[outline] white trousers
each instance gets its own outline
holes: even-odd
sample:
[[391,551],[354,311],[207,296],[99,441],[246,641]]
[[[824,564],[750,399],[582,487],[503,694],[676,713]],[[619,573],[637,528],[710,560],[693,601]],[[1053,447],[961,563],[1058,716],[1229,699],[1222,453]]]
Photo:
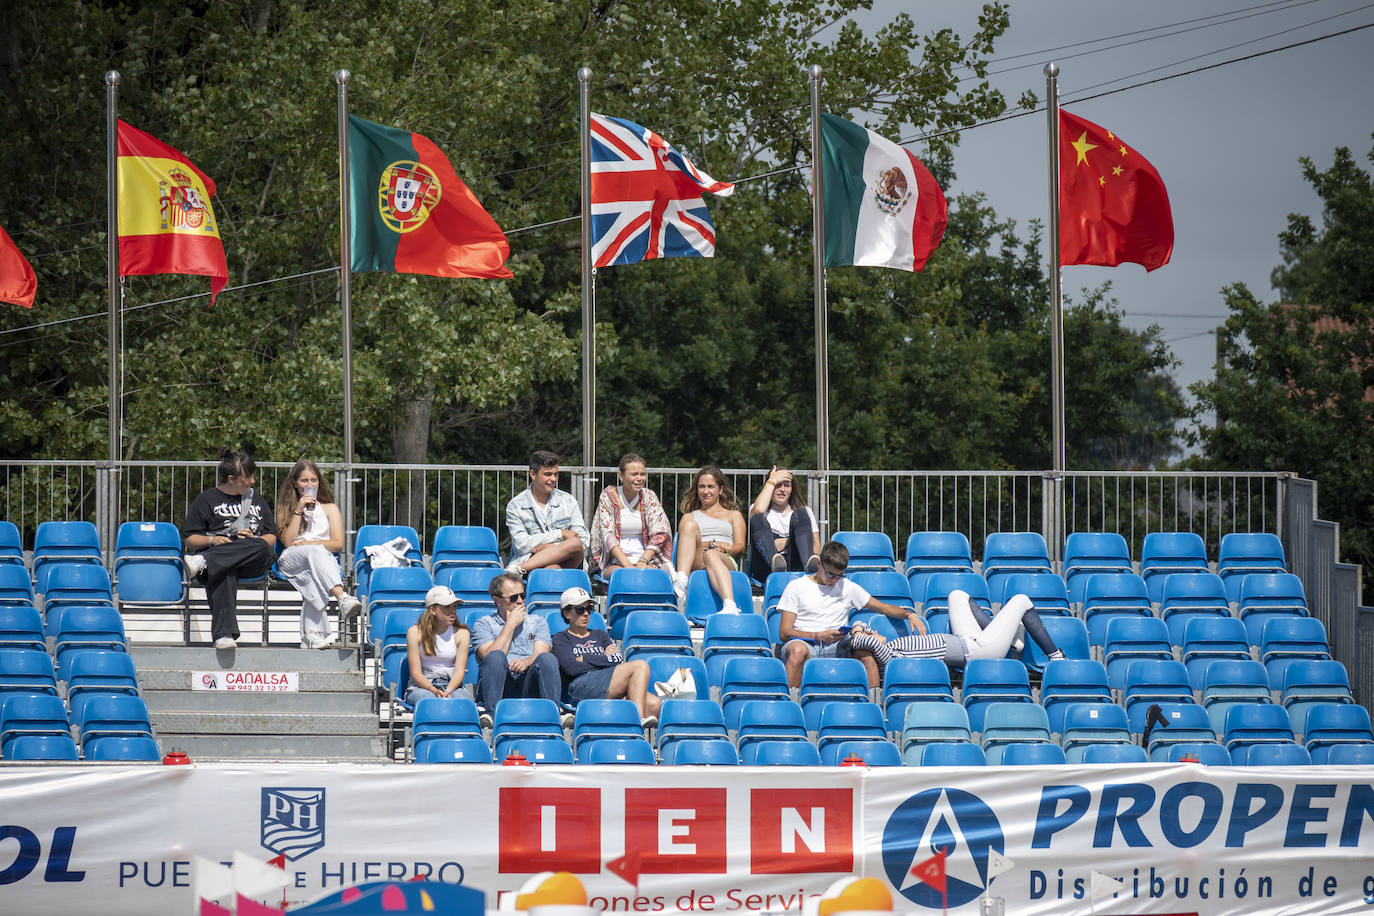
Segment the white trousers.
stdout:
[[1025,594],[1018,594],[1008,599],[986,628],[980,628],[971,610],[969,596],[965,591],[955,589],[949,593],[949,623],[951,633],[963,640],[967,650],[967,659],[998,659],[1006,655],[1021,625],[1023,615],[1034,605]]
[[340,568],[333,555],[321,544],[293,545],[285,549],[276,562],[278,569],[298,591],[302,597],[301,634],[303,639],[316,641],[330,639],[334,634],[327,610],[334,587],[342,585]]

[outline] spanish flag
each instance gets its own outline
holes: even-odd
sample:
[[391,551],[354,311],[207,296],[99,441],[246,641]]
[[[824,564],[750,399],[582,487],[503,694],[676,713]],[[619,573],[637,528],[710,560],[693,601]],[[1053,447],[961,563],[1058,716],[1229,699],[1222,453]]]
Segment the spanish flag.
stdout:
[[211,304],[228,281],[228,271],[218,223],[210,202],[216,191],[215,183],[180,152],[147,133],[132,127],[122,120],[118,122],[117,147],[119,260],[121,276],[172,273],[206,275],[211,278]]
[[0,301],[32,308],[36,293],[36,278],[33,268],[1,226],[0,229]]

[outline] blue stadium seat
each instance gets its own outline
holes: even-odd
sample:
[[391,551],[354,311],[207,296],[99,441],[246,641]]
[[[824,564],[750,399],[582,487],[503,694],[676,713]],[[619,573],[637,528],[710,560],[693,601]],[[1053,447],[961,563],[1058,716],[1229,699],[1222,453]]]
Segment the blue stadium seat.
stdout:
[[768,631],[764,618],[756,614],[748,613],[736,615],[713,615],[707,619],[702,646],[702,659],[706,666],[709,682],[718,687],[725,663],[729,658],[738,656],[755,657],[771,657],[772,653]]
[[1300,579],[1294,574],[1255,574],[1240,577],[1238,604],[1238,614],[1246,627],[1248,640],[1251,646],[1258,646],[1262,639],[1265,625],[1271,620],[1296,618],[1309,616],[1305,592]]
[[657,762],[651,745],[642,737],[605,737],[586,742],[586,746],[580,762],[590,765],[653,765]]
[[1328,765],[1355,765],[1374,766],[1374,744],[1347,744],[1332,747],[1326,761]]
[[744,657],[729,659],[725,665],[720,688],[720,701],[727,729],[734,731],[738,726],[740,705],[748,701],[762,699],[791,700],[783,663],[775,658],[762,658]]
[[959,532],[939,531],[913,532],[907,539],[905,551],[905,572],[913,599],[920,601],[924,596],[926,582],[931,575],[944,572],[967,572],[972,573],[974,569],[970,545],[966,536]]
[[886,570],[895,571],[895,556],[891,540],[886,533],[870,531],[838,531],[833,536],[833,540],[843,544],[849,551],[848,570],[852,572],[867,570]]
[[1032,703],[1032,693],[1026,668],[1020,661],[1009,659],[972,659],[965,664],[961,699],[969,717],[970,726],[973,732],[982,732],[985,708],[992,703],[1011,702]]
[[120,604],[165,605],[180,604],[184,596],[181,535],[176,526],[168,522],[124,522],[117,532],[113,573]]
[[1127,542],[1120,534],[1109,532],[1076,532],[1068,535],[1065,542],[1063,565],[1063,577],[1067,584],[1070,601],[1076,606],[1082,603],[1082,587],[1086,582],[1086,575],[1128,573],[1133,571]]
[[937,573],[930,576],[926,581],[921,610],[931,633],[949,633],[948,612],[948,596],[955,588],[967,592],[971,601],[991,613],[991,601],[986,581],[977,573]]
[[[633,611],[661,611],[680,615],[674,590],[672,577],[667,570],[656,568],[645,569],[629,568],[616,568],[612,574],[607,587],[606,610],[611,635],[618,640],[623,637],[626,617]],[[747,611],[752,605],[745,604],[740,607]]]
[[938,702],[953,703],[953,695],[948,667],[941,659],[918,658],[896,658],[888,663],[884,672],[882,700],[887,730],[891,733],[901,733],[907,706],[915,702]]
[[12,522],[5,520],[0,520],[0,564],[9,564],[22,566],[24,563],[21,536],[17,526]]
[[107,736],[93,739],[83,745],[85,759],[95,761],[148,762],[155,763],[161,761],[162,755],[155,739],[149,736]]
[[1005,580],[1009,575],[1035,573],[1053,573],[1053,567],[1049,558],[1047,545],[1042,535],[1035,532],[997,532],[987,535],[983,548],[982,575],[988,583],[990,598],[995,605],[1000,605],[1004,599]]
[[405,538],[412,547],[405,555],[412,566],[423,565],[423,559],[421,551],[422,542],[415,528],[405,525],[391,525],[367,524],[358,529],[354,541],[353,572],[356,584],[356,594],[363,598],[369,593],[369,579],[372,572],[372,565],[367,553],[367,548],[384,544],[399,537]]
[[1329,754],[1334,747],[1344,744],[1374,743],[1374,733],[1371,729],[1371,718],[1364,707],[1353,704],[1330,703],[1313,705],[1307,712],[1302,739],[1305,746],[1311,755],[1313,763],[1320,764],[1328,762]]
[[[705,570],[695,570],[689,577],[685,603],[685,611],[687,619],[694,624],[703,626],[709,617],[720,610],[723,603],[711,587],[709,579]],[[742,572],[732,571],[730,575],[732,587],[733,599],[742,612],[751,612],[753,607],[752,593],[748,577]]]
[[1210,571],[1206,557],[1205,546],[1200,536],[1191,532],[1152,532],[1145,535],[1141,550],[1140,575],[1145,580],[1151,602],[1161,602],[1164,577],[1182,573],[1206,573]]
[[877,741],[890,744],[887,737],[882,708],[875,703],[869,702],[852,703],[840,702],[826,704],[822,707],[817,734],[817,747],[820,752],[823,765],[837,765],[842,758],[837,756],[840,745],[865,740]]
[[866,766],[903,766],[903,761],[900,752],[890,740],[882,741],[843,741],[834,746],[834,757],[838,764],[843,764],[847,761],[856,758],[863,761]]
[[1123,692],[1123,704],[1126,709],[1131,732],[1137,734],[1143,733],[1149,706],[1153,704],[1174,703],[1192,703],[1194,699],[1186,670],[1181,662],[1145,659],[1132,662],[1128,667]]
[[908,765],[919,764],[921,749],[926,744],[942,742],[971,742],[972,738],[969,719],[966,711],[960,704],[935,702],[913,702],[907,706],[901,730],[900,746],[904,762]]
[[103,566],[87,563],[64,562],[51,563],[44,569],[48,572],[46,590],[42,592],[45,613],[58,606],[77,604],[84,605],[103,604],[113,606],[114,596],[110,576]]
[[848,702],[852,703],[869,702],[870,696],[868,676],[863,663],[853,658],[811,658],[804,663],[798,693],[800,706],[805,716],[807,731],[815,732],[819,727],[821,709],[831,702]]
[[1145,750],[1139,746],[1128,744],[1093,744],[1083,749],[1081,763],[1093,764],[1140,763],[1148,762]]
[[1155,617],[1135,616],[1112,617],[1107,623],[1103,643],[1103,658],[1110,686],[1118,691],[1124,687],[1126,668],[1131,662],[1142,659],[1170,660],[1173,656],[1167,628],[1163,621]]
[[372,572],[366,602],[370,619],[379,619],[384,610],[396,607],[424,607],[424,600],[428,591],[435,584],[428,570],[421,566],[395,568],[383,567]]
[[[381,647],[379,661],[382,671],[382,684],[389,692],[393,700],[408,708],[405,702],[403,685],[408,681],[406,634],[409,627],[416,624],[424,610],[419,607],[393,607],[383,611],[384,617],[380,628],[371,630],[375,641],[379,637]],[[473,668],[470,656],[468,668]]]
[[53,658],[44,651],[32,648],[0,648],[0,696],[7,692],[38,692],[58,695]]
[[1067,587],[1063,579],[1052,573],[1013,573],[1001,578],[1002,591],[1000,596],[993,592],[993,599],[1004,602],[1006,597],[1018,594],[1025,594],[1042,617],[1064,616],[1072,613]]
[[740,761],[734,745],[726,738],[684,738],[671,744],[674,751],[673,758],[665,757],[661,763],[675,765],[739,765]]
[[36,599],[32,581],[28,569],[11,563],[0,563],[0,604],[36,606]]
[[[1055,644],[1069,660],[1087,660],[1091,658],[1092,650],[1086,626],[1081,619],[1070,616],[1049,616],[1041,618],[1042,623]],[[1049,660],[1047,655],[1034,640],[1026,638],[1022,652],[1022,661],[1031,672],[1042,673]]]
[[1329,645],[1325,628],[1319,619],[1308,617],[1280,617],[1266,622],[1263,627],[1259,649],[1260,661],[1265,665],[1271,687],[1281,687],[1288,666],[1297,660],[1323,660],[1330,659]]
[[49,521],[40,523],[36,531],[31,565],[38,593],[46,592],[48,569],[53,564],[62,562],[101,565],[103,561],[98,533],[93,523],[86,521]]
[[466,763],[489,764],[494,763],[491,749],[481,738],[465,737],[443,737],[426,740],[416,751],[415,764],[457,764]]
[[1139,576],[1132,574],[1094,574],[1088,576],[1084,585],[1082,615],[1088,630],[1090,642],[1094,645],[1104,645],[1106,636],[1106,627],[1111,620],[1123,617],[1152,617],[1153,613],[1146,584]]
[[1066,763],[1066,757],[1062,748],[1056,744],[1036,743],[1022,743],[1009,745],[1003,749],[1001,760],[1002,766],[1021,765],[1061,765]]
[[1231,754],[1222,745],[1215,743],[1179,743],[1167,746],[1166,762],[1181,762],[1183,757],[1195,757],[1200,765],[1213,766],[1232,766]]
[[[591,699],[580,702],[576,709],[572,742],[575,758],[580,762],[587,762],[587,746],[602,740],[632,738],[643,740],[644,735],[639,712],[632,702],[627,699]],[[650,746],[649,751],[651,758],[654,754]]]
[[1250,766],[1283,766],[1310,765],[1314,762],[1308,750],[1301,745],[1289,743],[1278,743],[1274,744],[1259,744],[1248,747],[1243,765]]
[[1338,660],[1297,660],[1285,670],[1281,693],[1281,703],[1289,714],[1294,732],[1304,733],[1307,712],[1316,705],[1326,703],[1352,703],[1353,699],[1346,669]]
[[1181,652],[1181,657],[1188,672],[1191,685],[1199,692],[1203,689],[1206,670],[1215,659],[1250,660],[1250,655],[1244,626],[1236,617],[1200,616],[1189,620],[1185,628]]
[[766,741],[759,745],[754,764],[760,766],[821,766],[819,753],[814,745],[804,741]]
[[1051,735],[1048,718],[1043,707],[1032,704],[1014,702],[1010,703],[992,703],[986,709],[981,736],[981,744],[989,765],[999,765],[1005,747],[1010,744],[1042,741],[1051,742]]
[[1112,696],[1105,669],[1101,662],[1084,659],[1053,660],[1046,665],[1041,682],[1041,704],[1046,710],[1049,727],[1052,734],[1061,734],[1065,709],[1069,703],[1088,702],[1112,703]]
[[437,578],[440,570],[447,568],[488,568],[501,569],[501,564],[496,533],[490,528],[483,526],[459,525],[443,525],[435,532],[431,553],[431,569]]
[[538,764],[572,764],[576,761],[571,747],[563,737],[526,737],[517,736],[506,738],[499,742],[493,756],[495,762],[502,763],[510,756],[518,753],[531,763]]
[[70,724],[66,706],[60,698],[52,694],[11,692],[0,695],[0,758],[11,758],[9,747],[17,737],[27,735],[54,735],[69,736]]
[[152,729],[147,703],[140,697],[128,694],[97,694],[89,697],[80,710],[80,718],[72,721],[78,727],[81,744],[85,747],[89,741],[99,738],[112,736],[131,737],[143,736],[152,737]]
[[493,712],[492,741],[499,758],[504,759],[506,752],[503,745],[510,742],[533,738],[550,738],[565,742],[559,707],[553,701],[542,698],[507,697],[500,701]]
[[674,611],[636,610],[625,616],[622,649],[625,659],[631,660],[641,655],[654,654],[693,655],[693,646],[689,626],[684,616]]
[[729,739],[721,707],[710,699],[701,698],[696,700],[668,699],[663,701],[658,715],[659,721],[656,734],[657,750],[663,763],[673,763],[676,752],[675,745],[682,741],[716,739]]
[[794,702],[782,700],[754,700],[741,703],[737,728],[736,744],[742,765],[754,765],[759,745],[772,741],[807,741],[807,730],[801,708]]
[[[545,607],[541,612],[534,612],[544,617],[549,628],[550,638],[568,627],[567,621],[562,617],[561,609]],[[588,630],[599,630],[608,631],[608,625],[600,611],[592,610],[587,623]]]
[[1210,573],[1166,574],[1162,585],[1160,615],[1169,629],[1171,642],[1177,646],[1182,645],[1188,623],[1195,619],[1211,619],[1230,618],[1230,608],[1224,584],[1220,578]]
[[976,744],[958,742],[928,744],[922,747],[919,766],[988,766],[985,751]]
[[1226,583],[1228,600],[1239,601],[1239,582],[1241,576],[1253,574],[1274,574],[1288,572],[1284,549],[1279,539],[1275,534],[1264,532],[1232,532],[1221,537],[1218,553],[1217,574]]
[[435,584],[448,586],[463,602],[462,609],[464,613],[484,607],[489,611],[495,611],[495,604],[491,597],[489,587],[491,580],[505,572],[501,568],[447,566],[435,572]]
[[1265,743],[1293,743],[1294,735],[1287,710],[1275,704],[1263,703],[1236,704],[1227,711],[1223,742],[1235,761],[1237,749]]
[[[897,572],[869,570],[851,573],[848,578],[878,600],[914,612],[916,608],[906,578]],[[851,625],[861,618],[873,631],[890,638],[911,635],[911,629],[905,619],[892,618],[876,612],[856,609],[850,612],[849,621]]]
[[889,617],[879,612],[855,609],[849,613],[848,624],[852,626],[862,625],[874,633],[890,640],[910,635],[912,631],[906,619],[900,619]]
[[1160,707],[1167,724],[1155,727],[1151,732],[1148,744],[1148,752],[1152,760],[1166,761],[1171,747],[1177,744],[1188,744],[1217,743],[1217,736],[1206,710],[1199,705],[1190,703],[1160,703]]
[[539,568],[531,571],[526,580],[526,607],[529,612],[539,612],[548,608],[558,609],[561,593],[570,587],[581,587],[590,594],[592,590],[590,578],[583,569],[565,569]]
[[79,759],[77,747],[73,739],[68,735],[21,735],[12,740],[6,752],[6,759],[18,761],[75,761]]
[[46,652],[46,644],[42,617],[35,608],[25,605],[0,605],[0,649],[13,648],[28,648]]
[[683,655],[649,655],[640,657],[649,664],[649,681],[650,685],[669,680],[679,668],[686,669],[690,674],[696,689],[696,698],[703,699],[710,697],[710,688],[704,663],[697,657]]
[[424,741],[439,737],[470,737],[483,738],[482,729],[479,723],[479,714],[475,702],[465,697],[449,697],[429,696],[419,700],[415,707],[411,728],[411,743],[418,757],[418,748]]
[[1064,714],[1062,737],[1060,741],[1069,763],[1083,763],[1083,752],[1089,746],[1099,744],[1130,744],[1131,735],[1125,711],[1117,704],[1085,703],[1070,704]]
[[1202,705],[1208,712],[1213,729],[1220,733],[1224,729],[1228,708],[1239,703],[1271,703],[1269,684],[1264,667],[1259,663],[1248,659],[1215,659],[1205,670],[1202,695]]
[[90,699],[103,694],[116,693],[138,695],[137,673],[131,656],[123,652],[99,649],[87,649],[73,653],[67,677],[67,698],[73,720],[79,722],[85,721],[84,706]]
[[64,651],[74,648],[106,648],[127,651],[127,640],[120,612],[111,606],[69,606],[61,613],[55,636],[55,650],[61,671],[61,657]]

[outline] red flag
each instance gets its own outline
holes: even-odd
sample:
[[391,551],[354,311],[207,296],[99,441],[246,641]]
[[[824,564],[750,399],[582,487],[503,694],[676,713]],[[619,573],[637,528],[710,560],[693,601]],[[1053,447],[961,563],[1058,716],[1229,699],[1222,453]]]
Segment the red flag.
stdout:
[[267,864],[283,870],[286,868],[286,857],[284,853],[269,859],[265,863]]
[[229,279],[225,255],[211,201],[216,192],[215,184],[183,154],[149,134],[120,121],[117,129],[118,217],[120,276],[171,273],[206,275],[211,278],[211,303]]
[[1110,131],[1061,109],[1059,113],[1060,234],[1059,245],[1061,264],[1115,266],[1125,262],[1140,263],[1149,272],[1169,262],[1174,240],[1173,222],[1167,193],[1160,175],[1145,158]]
[[637,887],[640,870],[640,854],[636,852],[630,852],[623,856],[606,862],[606,868],[633,886]]
[[913,866],[910,872],[917,878],[942,894],[946,893],[946,873],[945,866],[947,853],[943,849],[935,855]]
[[8,234],[0,226],[0,301],[31,308],[36,294],[36,278],[33,268],[23,256]]

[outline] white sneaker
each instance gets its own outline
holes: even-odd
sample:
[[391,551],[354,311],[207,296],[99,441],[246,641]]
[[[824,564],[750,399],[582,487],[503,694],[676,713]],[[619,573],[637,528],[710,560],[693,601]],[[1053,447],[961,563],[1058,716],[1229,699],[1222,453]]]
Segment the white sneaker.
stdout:
[[641,727],[646,730],[657,726],[658,722],[658,718],[653,715],[645,715],[641,721]]
[[571,712],[563,712],[560,717],[560,725],[564,730],[573,728],[575,724],[575,714]]
[[206,567],[206,561],[203,555],[196,553],[188,553],[183,556],[183,562],[189,579],[194,579],[203,573]]
[[493,725],[493,720],[491,715],[485,712],[481,712],[479,715],[479,727],[485,729],[490,729]]
[[357,598],[346,593],[339,597],[338,601],[338,605],[340,620],[346,621],[357,615],[362,607],[362,602]]
[[231,637],[222,637],[214,640],[214,647],[218,650],[225,650],[237,648],[237,644],[235,639]]
[[729,615],[737,615],[741,613],[741,609],[732,601],[726,601],[723,605],[718,613]]
[[303,638],[301,642],[301,648],[307,649],[318,650],[327,649],[335,647],[337,640],[335,636],[331,635],[320,639]]
[[525,571],[519,563],[514,561],[507,565],[505,572],[516,575],[523,579],[525,576]]
[[671,574],[673,579],[673,586],[679,612],[685,612],[685,601],[688,582],[688,577],[679,571],[673,570]]

